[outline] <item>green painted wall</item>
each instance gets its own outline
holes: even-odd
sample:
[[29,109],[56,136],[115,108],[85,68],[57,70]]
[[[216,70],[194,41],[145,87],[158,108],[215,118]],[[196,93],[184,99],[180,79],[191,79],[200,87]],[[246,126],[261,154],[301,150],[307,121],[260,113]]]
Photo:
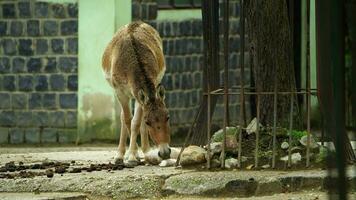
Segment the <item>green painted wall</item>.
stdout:
[[79,0],[79,28],[78,32],[79,44],[79,61],[78,113],[78,142],[86,142],[93,139],[104,140],[109,140],[118,139],[118,128],[120,127],[118,118],[120,111],[113,91],[105,79],[101,67],[101,61],[104,50],[107,45],[116,31],[118,27],[131,22],[131,0]]
[[184,9],[180,10],[158,10],[157,16],[157,20],[170,20],[179,21],[189,19],[200,19],[202,18],[201,9]]

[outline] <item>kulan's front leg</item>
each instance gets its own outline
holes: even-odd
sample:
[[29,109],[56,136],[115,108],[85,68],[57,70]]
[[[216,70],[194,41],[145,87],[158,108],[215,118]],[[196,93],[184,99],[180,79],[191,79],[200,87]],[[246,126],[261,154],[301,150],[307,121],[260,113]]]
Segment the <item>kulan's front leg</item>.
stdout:
[[140,128],[142,117],[142,109],[138,102],[136,100],[135,106],[135,110],[133,118],[131,122],[131,135],[129,148],[128,157],[128,162],[127,160],[128,165],[134,166],[138,165],[137,156],[137,142],[136,144],[138,134],[140,130]]

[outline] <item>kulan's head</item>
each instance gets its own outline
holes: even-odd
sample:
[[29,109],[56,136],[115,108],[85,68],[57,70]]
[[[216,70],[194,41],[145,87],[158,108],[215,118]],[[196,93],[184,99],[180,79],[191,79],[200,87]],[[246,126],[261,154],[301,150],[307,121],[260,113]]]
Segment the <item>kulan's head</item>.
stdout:
[[151,139],[155,142],[158,147],[159,145],[159,151],[158,155],[163,159],[167,159],[171,157],[170,156],[171,150],[169,146],[170,140],[169,114],[164,101],[165,99],[165,90],[162,85],[158,85],[155,91],[155,95],[150,95],[146,94],[143,90],[139,90],[138,95],[139,100],[143,108],[143,117],[142,119],[146,126],[146,130],[147,130],[149,134]]

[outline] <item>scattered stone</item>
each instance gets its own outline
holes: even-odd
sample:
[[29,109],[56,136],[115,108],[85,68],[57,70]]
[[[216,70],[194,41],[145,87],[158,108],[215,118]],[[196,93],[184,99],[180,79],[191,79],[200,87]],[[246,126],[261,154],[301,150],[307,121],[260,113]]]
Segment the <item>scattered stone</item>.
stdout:
[[238,164],[238,160],[234,158],[228,158],[230,159],[226,159],[225,162],[225,167],[229,169],[234,168],[236,168]]
[[260,167],[263,169],[267,169],[271,167],[269,166],[271,165],[267,164]]
[[210,165],[211,163],[211,167],[214,168],[218,168],[222,165],[221,164],[220,160],[216,159],[212,159]]
[[184,149],[184,150],[181,155],[180,161],[180,165],[184,166],[196,164],[200,164],[205,162],[206,161],[205,154],[206,156],[206,151],[204,148],[197,146],[191,145]]
[[168,159],[166,160],[162,160],[160,164],[158,165],[161,167],[167,167],[174,166],[177,160],[175,159]]
[[54,173],[52,169],[47,169],[45,173],[47,174],[45,175],[49,178],[52,178],[54,175]]
[[281,148],[284,149],[288,149],[289,147],[289,143],[288,142],[284,142],[281,144]]
[[[257,118],[254,118],[249,124],[246,129],[247,134],[249,135],[253,133],[256,133],[257,129]],[[263,126],[262,125],[262,124],[259,123],[260,130]]]
[[250,170],[254,168],[254,165],[252,164],[250,165],[249,165],[245,168],[248,170]]
[[57,173],[62,174],[66,172],[66,168],[63,166],[59,166],[55,167],[55,173]]
[[[299,163],[297,162],[301,161],[302,157],[300,153],[298,152],[299,153],[295,153],[291,154],[291,163],[294,164]],[[289,155],[285,156],[279,159],[282,161],[288,162],[288,156]]]
[[[310,148],[313,149],[318,147],[319,146],[315,140],[313,136],[310,135]],[[299,141],[302,145],[306,147],[307,145],[308,136],[306,135],[302,137]]]
[[211,153],[216,154],[220,153],[222,150],[222,142],[214,142],[210,144],[210,147]]
[[81,168],[74,168],[70,170],[69,173],[80,173],[81,172]]
[[[212,142],[221,142],[223,141],[223,137],[224,129],[221,129],[219,130],[213,134],[212,138]],[[238,138],[237,137],[239,133],[239,128],[235,127],[226,127],[226,136],[229,136],[230,135],[234,137],[234,138]]]

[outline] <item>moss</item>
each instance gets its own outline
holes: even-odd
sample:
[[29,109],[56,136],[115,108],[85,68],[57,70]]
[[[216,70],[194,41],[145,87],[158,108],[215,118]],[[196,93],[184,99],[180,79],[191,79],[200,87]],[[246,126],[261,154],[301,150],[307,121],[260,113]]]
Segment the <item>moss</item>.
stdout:
[[[226,127],[226,133],[227,137],[229,135],[235,137],[236,139],[239,133],[240,132],[238,127]],[[223,140],[223,134],[224,130],[222,129],[219,130],[213,134],[212,138],[212,142],[222,142]]]

